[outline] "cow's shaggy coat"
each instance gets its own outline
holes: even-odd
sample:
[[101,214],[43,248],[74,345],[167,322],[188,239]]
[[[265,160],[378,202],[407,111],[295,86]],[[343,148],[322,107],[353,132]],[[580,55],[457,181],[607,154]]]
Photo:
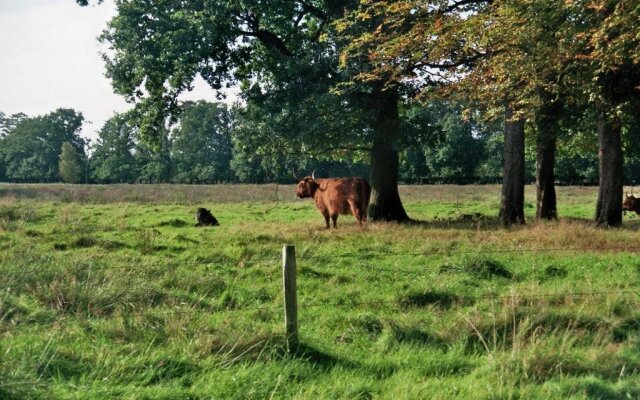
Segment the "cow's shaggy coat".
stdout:
[[371,187],[367,181],[363,178],[358,177],[315,179],[312,177],[306,177],[299,181],[296,190],[296,195],[301,198],[313,198],[316,206],[325,219],[326,227],[330,228],[330,219],[332,220],[334,229],[337,227],[337,219],[340,214],[346,215],[352,213],[360,225],[367,220],[367,209],[369,202],[371,191]]
[[624,201],[623,202],[622,209],[625,211],[631,211],[636,212],[639,216],[640,214],[640,198],[637,198],[632,195],[627,195]]

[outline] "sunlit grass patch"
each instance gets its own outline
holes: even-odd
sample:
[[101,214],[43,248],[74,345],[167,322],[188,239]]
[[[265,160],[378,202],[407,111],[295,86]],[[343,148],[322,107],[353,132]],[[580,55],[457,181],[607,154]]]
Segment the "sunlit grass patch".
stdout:
[[[360,228],[352,216],[340,216],[338,229],[324,229],[324,220],[309,201],[294,200],[291,186],[279,186],[276,200],[273,186],[115,186],[113,194],[101,186],[10,186],[0,204],[0,398],[45,398],[416,398],[634,398],[639,392],[638,320],[640,277],[640,221],[626,216],[623,229],[597,229],[590,220],[595,198],[595,188],[559,188],[560,222],[535,222],[527,207],[528,225],[505,230],[496,222],[499,186],[433,186],[400,188],[413,224],[369,223]],[[301,348],[289,354],[284,338],[281,251],[286,242],[296,245]],[[213,228],[195,228],[194,212],[199,205],[211,209],[221,225]],[[527,187],[527,202],[533,204],[533,192]]]

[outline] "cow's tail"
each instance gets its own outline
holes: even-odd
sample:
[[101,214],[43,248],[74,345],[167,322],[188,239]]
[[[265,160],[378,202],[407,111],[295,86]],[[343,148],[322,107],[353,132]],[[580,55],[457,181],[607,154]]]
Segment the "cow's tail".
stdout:
[[371,187],[369,183],[364,179],[363,180],[361,199],[361,209],[360,211],[364,221],[368,220],[367,219],[368,206],[369,204],[371,192]]

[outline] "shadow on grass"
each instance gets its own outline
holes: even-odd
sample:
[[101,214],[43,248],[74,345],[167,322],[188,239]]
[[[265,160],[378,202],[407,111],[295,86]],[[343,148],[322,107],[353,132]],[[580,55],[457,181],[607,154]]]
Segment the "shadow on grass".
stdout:
[[412,219],[404,223],[408,226],[412,226],[430,229],[459,230],[470,230],[495,231],[503,228],[499,219],[495,217],[492,217],[477,213],[473,214],[460,214],[459,216],[450,218],[436,218],[432,220],[422,220]]
[[219,366],[224,368],[234,364],[249,361],[258,362],[262,359],[286,359],[297,360],[312,364],[324,371],[332,369],[339,366],[350,369],[362,368],[362,366],[358,363],[346,360],[321,350],[309,344],[301,342],[293,349],[289,350],[285,336],[278,334],[264,334],[240,339],[234,343],[230,343],[222,340],[215,340],[210,344],[209,352],[216,355],[222,360]]
[[[610,329],[607,321],[601,318],[575,315],[569,312],[539,311],[536,316],[531,313],[535,308],[528,309],[524,307],[502,315],[495,319],[483,319],[468,326],[466,334],[466,350],[471,353],[487,351],[485,346],[489,345],[501,350],[510,350],[516,345],[528,344],[537,335],[545,334],[550,335],[566,335],[569,331],[576,345],[591,346],[598,337],[598,333]],[[513,342],[517,340],[520,344]]]
[[321,271],[312,268],[307,266],[305,266],[299,270],[302,275],[323,279],[329,279],[334,277],[334,274]]
[[[230,359],[230,361],[220,363],[220,367],[224,368],[232,364],[241,364],[249,360],[257,363],[264,359],[299,362],[312,365],[315,370],[321,373],[327,373],[334,369],[356,371],[360,374],[368,375],[375,379],[386,379],[395,373],[399,367],[392,363],[364,363],[337,356],[309,343],[302,342],[289,351],[284,335],[273,335],[249,338],[245,341],[231,345],[227,344],[214,351],[224,359]],[[432,342],[432,337],[426,338],[424,332],[406,331],[399,329],[395,334],[401,338],[397,341],[412,342],[422,342],[427,341]]]
[[471,257],[460,260],[456,262],[448,262],[440,266],[439,271],[438,272],[442,274],[447,273],[466,273],[475,277],[483,279],[490,279],[499,278],[514,279],[515,277],[513,273],[501,262],[492,258],[483,256],[479,256],[477,257]]
[[167,358],[147,366],[146,371],[147,375],[146,384],[149,385],[159,384],[168,380],[181,379],[197,373],[202,369],[197,364],[187,361]]
[[65,380],[82,376],[90,367],[88,360],[85,360],[69,351],[52,351],[50,354],[45,352],[49,358],[49,362],[36,364],[36,370],[39,376],[45,378],[52,378],[54,377],[66,379]]
[[119,241],[90,237],[92,236],[82,236],[68,243],[54,243],[53,246],[54,250],[63,251],[77,249],[84,249],[94,247],[100,247],[106,250],[117,250],[131,247],[124,243]]
[[559,266],[551,264],[547,266],[541,270],[537,272],[537,278],[539,282],[546,282],[552,280],[560,279],[568,277],[568,272],[567,268],[563,266]]
[[[559,221],[570,224],[581,225],[587,227],[597,227],[594,220],[590,218],[566,217],[561,217]],[[640,231],[640,220],[632,220],[624,218],[622,226],[612,228],[600,227],[605,230],[608,229],[628,231],[636,232]]]
[[640,392],[637,388],[628,390],[622,389],[617,390],[599,382],[583,382],[574,386],[565,393],[568,396],[579,394],[583,395],[587,399],[593,399],[622,400],[626,400],[640,397]]
[[356,370],[360,373],[371,375],[374,379],[385,379],[393,375],[399,368],[392,364],[382,363],[384,364],[364,364],[335,356],[308,344],[300,343],[295,351],[294,351],[287,356],[299,359],[302,361],[310,363],[323,372],[327,372],[335,368],[352,370]]
[[625,319],[614,327],[612,331],[612,338],[614,342],[619,343],[626,341],[630,336],[640,333],[640,315],[638,315],[633,317]]
[[[536,218],[531,218],[527,219],[527,223],[509,228],[504,228],[499,218],[478,213],[472,214],[461,214],[457,217],[445,218],[436,218],[432,220],[423,220],[411,219],[403,223],[408,226],[415,226],[429,229],[460,230],[487,231],[494,231],[504,229],[521,229],[530,227],[536,224]],[[560,217],[559,221],[544,221],[541,223],[550,224],[567,223],[589,227],[597,227],[592,218],[564,217]],[[640,219],[633,220],[625,218],[622,226],[610,229],[617,229],[625,231],[640,232]]]
[[[287,353],[289,357],[293,357],[312,364],[324,371],[330,370],[336,367],[340,367],[348,369],[358,369],[362,368],[362,365],[356,362],[344,359],[323,351],[311,345],[304,343],[300,343],[291,353]],[[286,353],[286,345],[280,349]]]
[[446,349],[449,344],[441,338],[429,332],[414,327],[404,326],[400,326],[392,323],[389,327],[389,331],[393,339],[399,343],[404,343],[425,346],[433,347],[441,349]]
[[447,309],[455,305],[467,305],[473,303],[473,299],[457,295],[453,293],[445,291],[426,291],[422,292],[412,292],[399,296],[398,301],[399,305],[405,310],[412,308],[417,308],[431,306],[442,309]]
[[338,367],[346,369],[360,369],[364,367],[359,363],[336,356],[307,343],[301,342],[294,348],[289,350],[285,336],[278,334],[265,334],[244,338],[233,343],[215,340],[210,345],[209,352],[216,355],[220,360],[218,367],[225,368],[235,364],[241,364],[248,361],[257,363],[263,361],[269,362],[274,360],[295,361],[311,364],[321,371],[325,372]]
[[155,225],[155,226],[160,227],[167,227],[180,228],[189,226],[193,226],[196,224],[191,224],[183,220],[179,219],[172,219],[167,221],[163,221]]
[[190,238],[182,234],[179,234],[175,236],[175,239],[181,242],[185,242],[195,244],[200,244],[201,242],[192,238]]

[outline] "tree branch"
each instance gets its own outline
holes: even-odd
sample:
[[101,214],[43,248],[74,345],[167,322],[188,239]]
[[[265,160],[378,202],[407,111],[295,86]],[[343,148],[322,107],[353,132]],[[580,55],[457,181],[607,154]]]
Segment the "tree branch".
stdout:
[[326,13],[318,8],[310,4],[303,0],[299,0],[300,4],[302,4],[303,8],[303,15],[309,13],[313,15],[317,18],[323,21],[327,21],[328,17]]
[[283,56],[290,57],[294,54],[288,49],[283,41],[276,35],[269,31],[260,29],[254,34],[262,44],[271,49],[274,50]]
[[267,30],[260,29],[260,18],[249,11],[243,18],[251,30],[252,31],[247,31],[239,30],[238,32],[246,36],[256,37],[263,45],[269,49],[273,50],[282,56],[289,57],[293,56],[292,52],[288,49],[283,40],[273,33]]
[[418,62],[408,67],[411,69],[421,68],[424,67],[436,69],[449,69],[458,67],[464,65],[470,64],[482,58],[490,56],[498,53],[498,51],[494,51],[485,53],[477,52],[473,55],[467,57],[453,62],[434,63],[424,62]]
[[334,147],[316,151],[293,151],[284,153],[287,155],[308,155],[312,156],[323,155],[329,153],[340,151],[370,151],[372,147],[358,147],[340,146],[338,147]]

